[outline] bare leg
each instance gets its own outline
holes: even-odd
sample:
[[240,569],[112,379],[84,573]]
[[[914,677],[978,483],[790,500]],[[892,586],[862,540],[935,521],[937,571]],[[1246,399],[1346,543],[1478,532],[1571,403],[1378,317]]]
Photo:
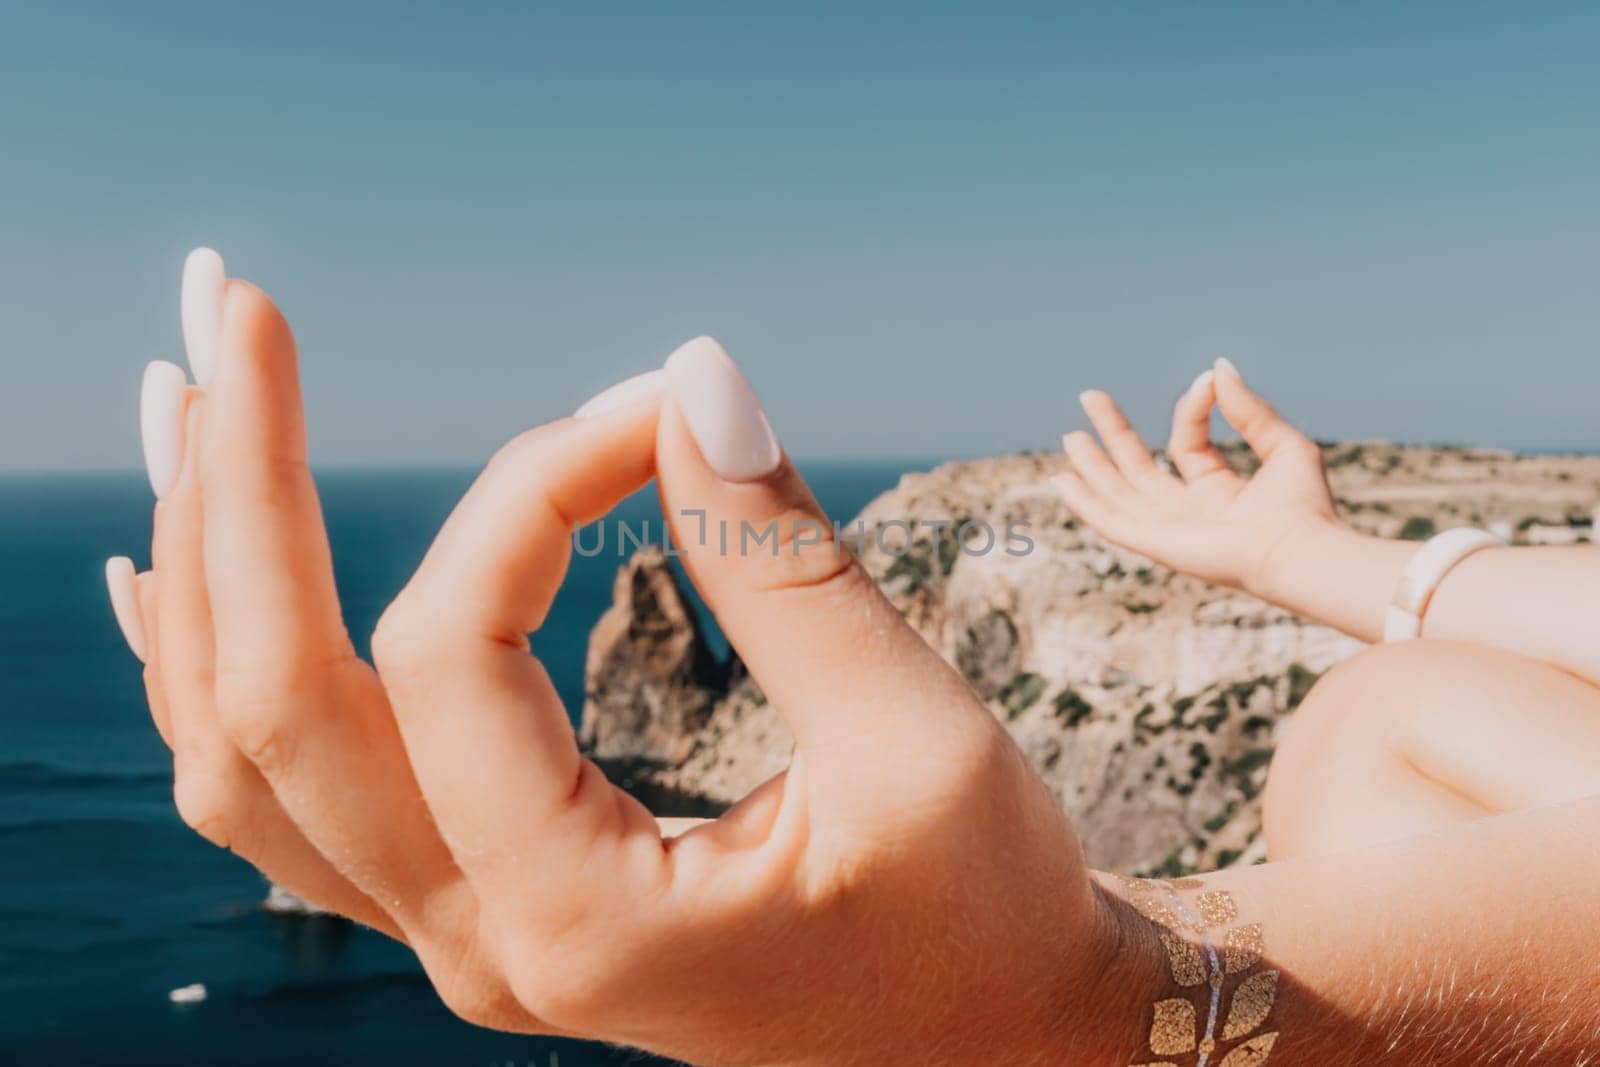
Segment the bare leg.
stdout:
[[1525,657],[1472,644],[1437,640],[1374,646],[1331,670],[1312,690],[1289,725],[1271,767],[1264,800],[1265,835],[1272,860],[1327,853],[1434,831],[1462,820],[1600,794],[1600,689]]

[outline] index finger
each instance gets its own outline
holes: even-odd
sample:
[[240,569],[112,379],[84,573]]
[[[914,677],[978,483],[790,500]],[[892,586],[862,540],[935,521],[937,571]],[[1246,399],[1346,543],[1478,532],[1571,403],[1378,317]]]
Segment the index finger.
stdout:
[[1200,374],[1175,404],[1168,448],[1169,458],[1185,481],[1191,483],[1212,475],[1230,470],[1210,438],[1210,417],[1215,401],[1214,371],[1208,369]]
[[499,452],[457,506],[414,576],[382,617],[372,645],[415,774],[438,827],[464,873],[485,900],[509,901],[546,921],[585,896],[560,890],[565,872],[612,866],[577,861],[623,835],[636,834],[661,854],[659,829],[644,807],[609,784],[596,766],[581,758],[566,710],[542,666],[529,652],[526,633],[540,626],[566,571],[574,526],[594,520],[651,479],[659,399],[653,397],[595,418],[563,420],[524,434]]

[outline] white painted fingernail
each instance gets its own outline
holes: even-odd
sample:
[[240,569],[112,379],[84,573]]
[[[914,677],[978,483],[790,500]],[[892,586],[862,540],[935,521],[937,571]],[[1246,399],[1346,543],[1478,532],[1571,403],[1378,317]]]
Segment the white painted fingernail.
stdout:
[[682,410],[687,426],[709,465],[723,478],[735,482],[753,481],[773,472],[781,461],[781,449],[752,387],[721,345],[710,337],[699,337],[681,346],[669,356],[664,367],[673,398]]
[[157,499],[163,498],[176,481],[181,460],[181,424],[183,397],[187,383],[183,369],[167,361],[152,361],[146,368],[142,382],[140,408],[141,434],[145,461],[150,482]]
[[1215,369],[1234,377],[1242,379],[1242,375],[1232,361],[1225,357],[1220,357],[1214,362]]
[[573,417],[586,418],[612,411],[653,396],[661,392],[666,387],[666,376],[664,370],[658,369],[629,378],[610,387],[593,397],[578,408]]
[[226,278],[223,260],[215,250],[203,247],[192,250],[185,259],[181,287],[181,325],[188,363],[197,383],[204,388],[209,384],[215,369],[219,350],[222,311]]
[[114,617],[131,651],[143,663],[146,659],[146,647],[141,614],[138,602],[134,565],[130,558],[118,556],[108,559],[105,566],[106,581]]
[[1199,374],[1194,380],[1188,390],[1189,394],[1199,394],[1211,386],[1214,378],[1214,370],[1208,369]]

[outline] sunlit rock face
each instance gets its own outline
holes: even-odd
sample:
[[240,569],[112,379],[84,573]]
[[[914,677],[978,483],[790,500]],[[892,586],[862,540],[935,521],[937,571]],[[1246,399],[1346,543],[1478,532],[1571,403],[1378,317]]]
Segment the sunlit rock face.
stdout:
[[682,764],[696,746],[717,698],[725,691],[730,667],[716,660],[699,629],[693,611],[659,547],[650,547],[636,554],[618,571],[613,588],[613,603],[591,632],[585,671],[585,704],[579,737],[587,751],[600,758],[672,765]]

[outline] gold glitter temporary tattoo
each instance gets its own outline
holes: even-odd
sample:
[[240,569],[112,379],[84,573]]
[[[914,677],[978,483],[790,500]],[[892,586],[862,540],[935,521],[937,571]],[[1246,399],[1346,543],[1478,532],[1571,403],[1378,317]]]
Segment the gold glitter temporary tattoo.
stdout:
[[[1198,1005],[1191,994],[1160,999],[1154,1004],[1149,1039],[1150,1052],[1158,1056],[1183,1058],[1142,1062],[1134,1067],[1208,1067],[1225,1043],[1238,1042],[1214,1067],[1260,1067],[1266,1063],[1279,1033],[1255,1033],[1269,1019],[1275,1003],[1279,971],[1265,970],[1247,974],[1265,955],[1264,937],[1260,923],[1233,926],[1239,915],[1231,893],[1204,889],[1205,882],[1194,878],[1148,881],[1117,877],[1136,910],[1155,925],[1168,958],[1173,983],[1184,990],[1202,987]],[[1225,1023],[1219,1018],[1229,976],[1244,975],[1233,990]],[[1181,894],[1198,891],[1190,906]]]
[[1263,937],[1261,924],[1256,923],[1231,929],[1225,934],[1223,951],[1226,973],[1230,975],[1241,973],[1258,962],[1263,952]]
[[1162,929],[1160,933],[1161,940],[1168,953],[1173,979],[1181,987],[1191,987],[1207,981],[1206,967],[1199,947],[1167,929]]
[[1190,1000],[1180,998],[1158,1001],[1154,1006],[1154,1020],[1150,1034],[1150,1049],[1157,1054],[1164,1055],[1182,1053],[1194,1050],[1196,1046],[1196,1007]]
[[1279,974],[1275,969],[1254,974],[1242,981],[1235,991],[1222,1035],[1224,1040],[1233,1040],[1255,1031],[1265,1022],[1273,1006]]
[[1258,1067],[1266,1062],[1278,1036],[1277,1032],[1268,1032],[1238,1046],[1221,1061],[1220,1067]]
[[1237,908],[1230,893],[1217,891],[1209,891],[1201,894],[1197,900],[1197,907],[1201,924],[1200,929],[1207,930],[1232,922],[1237,916]]
[[1178,914],[1168,902],[1158,897],[1135,897],[1132,904],[1143,916],[1159,926],[1170,929],[1179,925]]

